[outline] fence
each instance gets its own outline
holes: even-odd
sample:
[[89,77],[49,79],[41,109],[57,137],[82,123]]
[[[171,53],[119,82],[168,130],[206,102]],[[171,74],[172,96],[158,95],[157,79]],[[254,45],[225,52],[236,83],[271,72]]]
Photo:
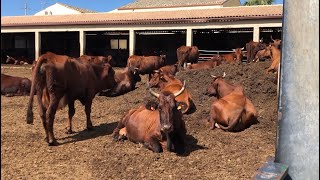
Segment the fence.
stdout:
[[[222,54],[231,53],[235,51],[229,50],[199,50],[199,54],[200,53],[198,61],[205,61],[211,59],[212,56]],[[246,55],[247,51],[242,51],[244,56],[246,57]],[[244,60],[242,61],[247,61],[245,60]]]

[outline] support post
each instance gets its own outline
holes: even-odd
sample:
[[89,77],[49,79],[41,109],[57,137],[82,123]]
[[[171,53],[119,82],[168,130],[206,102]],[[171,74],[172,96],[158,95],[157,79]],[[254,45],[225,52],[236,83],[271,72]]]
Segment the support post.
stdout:
[[80,51],[80,56],[85,54],[86,50],[86,36],[84,30],[80,30],[79,33],[79,37]]
[[319,0],[307,0],[302,3],[298,1],[284,0],[283,13],[283,27],[282,44],[283,42],[281,57],[280,86],[278,112],[277,143],[276,141],[276,157],[275,161],[281,163],[288,165],[289,169],[288,173],[291,179],[303,179],[314,180],[319,179],[319,37]]
[[253,41],[255,42],[259,42],[260,38],[260,27],[258,26],[254,26],[253,31]]
[[134,55],[135,51],[135,45],[136,41],[135,43],[136,40],[135,31],[131,29],[130,31],[129,29],[129,55]]
[[186,46],[192,46],[193,44],[193,32],[191,28],[187,28],[186,33]]
[[41,33],[38,31],[36,31],[35,34],[35,60],[39,60],[38,59],[41,53]]

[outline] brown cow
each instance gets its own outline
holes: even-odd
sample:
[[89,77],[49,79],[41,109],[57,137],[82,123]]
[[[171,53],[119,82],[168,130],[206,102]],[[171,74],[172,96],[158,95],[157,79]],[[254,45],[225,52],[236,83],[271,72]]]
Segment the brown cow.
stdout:
[[[111,97],[118,96],[126,93],[135,89],[136,83],[141,81],[141,79],[137,70],[127,67],[125,69],[121,70],[116,70],[115,73],[115,80],[117,84],[115,87],[105,93],[106,96]],[[104,95],[104,93],[99,94],[102,95]]]
[[270,37],[273,42],[273,44],[276,48],[280,49],[281,45],[281,40],[279,39],[273,39],[272,36],[272,34]]
[[[47,53],[40,56],[34,69],[33,78],[27,112],[27,123],[29,124],[33,123],[33,114],[32,110],[33,104],[33,96],[37,91],[37,96],[41,119],[46,133],[46,139],[49,145],[57,145],[57,142],[54,136],[53,129],[54,119],[56,111],[59,105],[60,100],[65,99],[65,105],[68,104],[69,110],[68,114],[69,116],[67,127],[67,133],[72,133],[72,118],[75,112],[74,104],[75,100],[79,100],[84,105],[87,119],[87,129],[89,130],[93,128],[90,115],[92,102],[96,94],[97,93],[104,89],[113,88],[116,83],[114,79],[114,71],[109,64],[105,64],[104,66],[96,65],[92,63],[86,63],[70,57],[61,55],[57,55],[53,53]],[[49,102],[47,107],[43,101],[45,98]]]
[[221,57],[223,56],[218,56],[220,57],[214,57],[209,60],[201,62],[200,62],[193,64],[189,64],[187,65],[187,69],[198,69],[196,70],[205,69],[211,69],[215,67],[220,65],[223,58]]
[[276,48],[274,45],[270,45],[268,48],[270,49],[271,53],[271,58],[272,62],[270,67],[266,70],[267,74],[269,71],[277,72],[278,71],[278,67],[280,63],[280,59],[281,53],[280,49]]
[[[136,109],[132,109],[119,121],[118,126],[114,129],[113,137],[116,141],[125,137],[131,141],[137,143],[141,143],[147,148],[155,152],[159,153],[166,149],[169,151],[174,152],[180,154],[184,153],[185,149],[185,144],[186,130],[185,123],[182,118],[182,114],[179,107],[179,103],[176,102],[175,97],[179,96],[179,94],[183,93],[185,87],[185,83],[181,89],[177,92],[173,94],[168,91],[164,91],[157,93],[153,91],[149,88],[150,93],[158,99],[158,103],[149,103],[146,105],[142,105]],[[121,136],[119,139],[119,130]]]
[[165,63],[166,55],[154,56],[144,56],[131,55],[128,59],[127,67],[133,68],[134,69],[138,69],[139,74],[143,75],[146,74],[151,74],[153,71],[158,69],[165,65]]
[[232,64],[237,63],[241,63],[243,58],[242,50],[244,49],[244,47],[242,48],[231,49],[235,52],[227,54],[223,54],[221,55],[224,61],[225,60],[227,62]]
[[22,57],[17,57],[15,58],[7,55],[7,59],[6,62],[7,64],[22,65],[26,65],[28,64],[28,60],[26,58]]
[[270,59],[271,57],[271,52],[269,48],[264,48],[266,49],[259,50],[256,54],[254,59],[253,62],[259,62],[261,60],[265,61],[266,59]]
[[18,96],[29,95],[31,87],[31,80],[27,78],[17,77],[4,74],[1,73],[1,95],[4,95],[8,97],[14,96]]
[[199,54],[200,54],[197,46],[179,46],[181,47],[177,48],[177,59],[178,69],[180,70],[183,65],[187,63],[196,63],[198,62]]
[[83,55],[79,57],[79,59],[85,62],[88,62],[93,63],[98,65],[102,65],[106,63],[107,63],[111,64],[112,59],[112,55],[111,57],[110,55],[106,57],[102,56],[95,56]]
[[[182,86],[182,82],[178,79],[177,80],[174,76],[168,75],[166,75],[160,72],[156,73],[153,73],[153,74],[149,76],[149,82],[151,87],[156,87],[158,88],[162,91],[168,91],[174,93],[179,91],[179,88],[180,90]],[[187,89],[186,88],[183,93],[176,97],[175,100],[182,103],[181,108],[182,106],[182,112],[183,114],[188,113],[192,110],[195,109],[195,105],[194,104],[191,96]]]
[[[214,105],[212,104],[211,110],[210,121],[212,123],[212,118],[220,118],[215,115],[220,115],[225,117],[221,117],[220,121],[227,121],[228,113],[232,116],[241,107],[229,105],[235,103],[242,103],[243,98],[244,96],[244,100],[243,109],[241,113],[240,119],[229,119],[227,125],[231,124],[228,128],[223,126],[226,125],[226,122],[222,125],[216,125],[224,130],[232,131],[233,130],[238,131],[247,128],[251,125],[257,123],[257,112],[253,104],[244,94],[243,89],[241,85],[233,85],[228,83],[223,79],[225,74],[221,77],[213,76],[213,79],[207,90],[207,94],[217,96],[219,102]],[[238,88],[240,87],[242,96],[239,96],[239,91],[236,93],[237,95],[228,96],[231,94]],[[211,123],[211,128],[214,128],[214,124]],[[226,108],[223,112],[220,108]],[[226,99],[230,101],[226,104]],[[220,107],[220,105],[222,106],[226,105],[226,107]],[[238,121],[241,119],[240,124]],[[218,106],[218,109],[214,109]],[[235,126],[239,126],[236,129]]]
[[266,48],[266,46],[263,42],[262,44],[262,39],[258,42],[251,41],[248,43],[246,43],[247,57],[247,63],[251,63],[251,61],[253,61],[255,57],[255,56],[258,51]]
[[[174,65],[167,65],[160,68],[159,71],[160,71],[164,74],[171,75],[175,76],[178,71],[178,65],[176,64],[172,64]],[[157,71],[156,69],[155,71]]]

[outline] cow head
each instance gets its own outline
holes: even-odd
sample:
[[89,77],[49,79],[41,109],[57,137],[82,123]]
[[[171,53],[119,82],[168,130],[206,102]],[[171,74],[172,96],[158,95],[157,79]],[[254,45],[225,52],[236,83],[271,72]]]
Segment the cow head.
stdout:
[[130,68],[128,69],[130,72],[130,73],[132,76],[135,82],[140,82],[141,80],[141,78],[139,74],[139,69],[137,68],[128,67]]
[[173,126],[174,116],[177,111],[180,111],[181,107],[179,103],[177,101],[176,103],[175,97],[179,96],[185,89],[185,80],[184,83],[181,89],[177,92],[176,93],[166,92],[157,93],[152,90],[148,83],[148,87],[150,94],[158,98],[158,104],[156,107],[159,112],[160,116],[160,119],[161,131],[169,133],[169,132],[173,131]]
[[160,70],[154,70],[152,74],[149,74],[149,83],[150,87],[159,87],[160,83],[160,81],[164,81],[166,82],[165,78],[164,80],[164,75],[162,71]]
[[244,48],[243,46],[242,48],[238,48],[234,49],[233,50],[235,54],[234,53],[235,59],[235,61],[239,63],[240,62],[241,62],[243,58],[243,54],[242,51]]
[[273,45],[278,48],[281,46],[281,40],[279,39],[273,39],[272,36],[272,34],[270,37],[273,42]]
[[210,85],[208,86],[206,94],[212,96],[217,96],[218,94],[218,85],[220,80],[224,78],[226,74],[225,73],[224,71],[223,76],[217,76],[211,75],[212,79],[213,78]]
[[7,58],[6,63],[12,63],[13,61],[13,64],[16,60],[14,58],[7,55]]
[[99,91],[101,90],[110,89],[112,88],[117,84],[115,80],[115,72],[112,67],[109,63],[106,63],[101,66],[99,65],[91,64],[98,79],[100,81],[98,85],[99,87]]

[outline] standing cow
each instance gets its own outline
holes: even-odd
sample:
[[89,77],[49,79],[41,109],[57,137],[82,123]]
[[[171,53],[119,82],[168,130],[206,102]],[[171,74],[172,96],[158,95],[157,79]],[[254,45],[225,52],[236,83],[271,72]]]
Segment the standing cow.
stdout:
[[130,55],[128,59],[127,67],[135,69],[138,69],[139,74],[143,75],[146,74],[151,74],[153,71],[158,69],[164,66],[165,65],[166,55],[154,56],[144,56]]
[[199,51],[197,46],[182,46],[178,48],[176,52],[177,52],[177,57],[178,65],[179,71],[183,65],[184,67],[186,63],[197,63],[199,58]]
[[[53,53],[47,53],[40,56],[34,69],[33,78],[27,112],[27,123],[29,124],[33,123],[33,114],[32,110],[33,104],[33,97],[36,91],[37,92],[37,96],[41,119],[46,133],[46,139],[49,145],[57,145],[57,142],[54,136],[53,129],[54,120],[57,108],[59,107],[59,102],[63,99],[65,100],[63,106],[68,105],[69,109],[68,113],[69,117],[67,127],[67,133],[72,133],[72,117],[74,116],[75,112],[74,104],[75,100],[79,100],[85,106],[85,110],[87,121],[87,130],[93,129],[90,115],[92,102],[97,93],[104,89],[113,88],[116,83],[114,79],[114,71],[110,65],[106,64],[103,66],[83,62],[67,56],[57,55]],[[48,103],[47,105],[42,101],[46,99]]]

